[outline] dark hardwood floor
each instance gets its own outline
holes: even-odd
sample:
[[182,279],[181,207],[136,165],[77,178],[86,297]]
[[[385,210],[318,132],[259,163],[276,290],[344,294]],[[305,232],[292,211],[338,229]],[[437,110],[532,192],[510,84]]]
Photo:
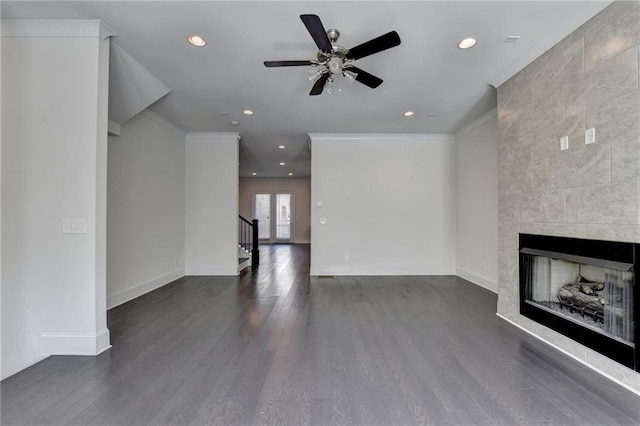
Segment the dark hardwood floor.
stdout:
[[2,425],[181,425],[185,424],[282,425],[330,424],[335,425],[473,425],[540,425],[637,425],[640,421],[640,398],[495,317],[496,295],[454,276],[363,277],[309,278],[309,246],[276,245],[261,247],[261,266],[238,277],[186,277],[109,311],[108,320],[113,348],[97,357],[53,356],[2,382]]

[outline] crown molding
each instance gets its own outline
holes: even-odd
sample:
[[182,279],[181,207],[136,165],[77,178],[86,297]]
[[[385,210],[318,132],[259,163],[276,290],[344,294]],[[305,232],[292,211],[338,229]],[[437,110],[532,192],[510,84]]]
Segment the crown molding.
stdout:
[[455,139],[453,134],[386,134],[382,133],[372,134],[353,134],[331,133],[308,133],[311,142],[327,140],[342,140],[365,141],[384,141],[388,140],[401,141],[416,141],[431,142],[454,141]]
[[40,19],[35,19],[31,20],[1,20],[1,31],[2,37],[25,38],[83,38],[94,37],[102,39],[118,35],[106,24],[100,20],[62,20]]
[[462,127],[455,133],[455,137],[459,138],[463,136],[490,120],[497,117],[497,108],[492,108],[491,110],[485,113],[476,119]]
[[240,140],[240,134],[236,132],[204,132],[200,133],[196,132],[197,133],[187,133],[185,137],[187,141],[188,140],[200,140],[223,141],[227,141],[231,139]]

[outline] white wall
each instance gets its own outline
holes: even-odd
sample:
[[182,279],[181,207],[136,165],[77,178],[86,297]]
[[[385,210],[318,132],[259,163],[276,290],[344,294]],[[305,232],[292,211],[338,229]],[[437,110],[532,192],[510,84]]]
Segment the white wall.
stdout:
[[[2,378],[7,377],[50,354],[97,354],[109,347],[109,334],[106,328],[106,240],[106,156],[108,41],[100,37],[100,22],[74,24],[67,21],[46,26],[49,34],[59,26],[61,30],[57,38],[38,37],[37,30],[41,24],[3,21],[2,45],[2,220]],[[62,234],[63,220],[82,220],[86,225],[86,234]]]
[[456,218],[456,273],[455,274],[497,293],[498,235],[498,204],[497,127],[496,111],[492,110],[456,133],[456,195],[457,199]]
[[145,110],[121,126],[120,136],[109,136],[108,175],[108,208],[107,275],[107,300],[109,309],[170,282],[184,275],[185,203],[185,136],[183,132],[149,110]]
[[186,138],[186,206],[185,271],[186,275],[237,275],[238,259],[237,255],[238,233],[238,194],[239,190],[238,159],[239,134],[235,133],[189,133]]
[[310,186],[311,178],[292,178],[241,178],[239,182],[240,188],[240,198],[239,200],[240,212],[244,217],[250,220],[254,218],[253,211],[253,195],[262,191],[277,191],[281,190],[293,192],[294,200],[294,218],[293,225],[294,235],[293,242],[299,244],[306,244],[310,243],[310,196],[311,190]]
[[[333,135],[311,134],[312,145],[311,220],[312,237],[311,252],[311,275],[368,275],[453,274],[455,270],[455,144],[451,135]],[[320,218],[326,218],[326,225],[320,224]],[[316,205],[323,202],[323,209]]]

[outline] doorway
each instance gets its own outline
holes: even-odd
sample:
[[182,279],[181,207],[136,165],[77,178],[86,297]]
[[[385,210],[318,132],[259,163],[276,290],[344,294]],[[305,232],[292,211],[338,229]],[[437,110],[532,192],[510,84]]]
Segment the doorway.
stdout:
[[254,212],[254,217],[259,220],[259,240],[264,243],[291,243],[293,240],[293,225],[292,221],[294,204],[292,191],[264,191],[259,193],[255,193],[253,198]]

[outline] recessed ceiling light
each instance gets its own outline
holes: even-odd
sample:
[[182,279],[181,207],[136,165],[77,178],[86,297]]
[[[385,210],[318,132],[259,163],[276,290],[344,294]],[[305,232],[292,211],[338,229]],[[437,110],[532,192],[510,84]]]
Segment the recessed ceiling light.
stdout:
[[279,145],[278,148],[281,149],[285,149],[286,148],[285,145]]
[[506,36],[505,42],[511,43],[515,43],[515,42],[519,41],[520,37],[521,36],[516,35]]
[[426,116],[431,117],[437,116],[436,115],[436,113],[430,112],[426,114]]
[[473,38],[469,37],[471,38],[466,38],[459,42],[458,46],[461,49],[467,49],[473,47],[477,42],[477,40]]
[[280,162],[279,164],[280,166],[284,166],[285,164],[285,162]]
[[206,46],[207,43],[205,39],[201,36],[196,34],[193,34],[188,36],[188,42],[194,46],[198,47],[202,47]]
[[293,174],[294,173],[290,172],[289,171],[288,176],[292,176]]
[[231,125],[234,126],[238,126],[239,124],[239,122],[235,120],[233,120],[232,122],[231,120]]
[[252,172],[252,176],[256,176],[258,174],[256,172]]
[[252,110],[247,109],[242,112],[246,115],[252,115],[254,114]]
[[412,111],[406,111],[404,114],[405,117],[410,117],[414,116],[415,113]]

